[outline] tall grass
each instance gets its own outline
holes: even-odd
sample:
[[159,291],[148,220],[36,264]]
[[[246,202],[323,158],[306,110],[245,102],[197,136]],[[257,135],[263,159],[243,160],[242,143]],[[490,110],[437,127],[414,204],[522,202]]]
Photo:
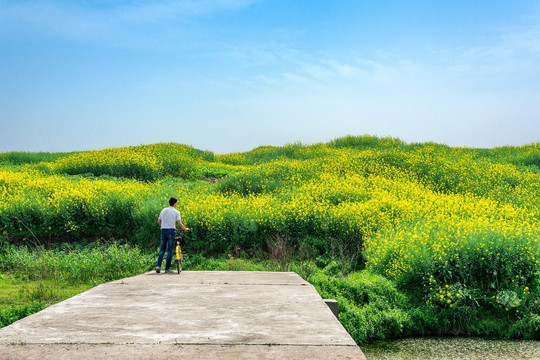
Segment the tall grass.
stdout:
[[154,256],[144,253],[139,249],[130,245],[113,243],[101,245],[93,243],[85,247],[74,246],[67,244],[50,250],[40,249],[34,250],[24,246],[10,246],[0,254],[0,270],[10,273],[15,273],[33,280],[50,280],[63,281],[71,283],[84,283],[95,284],[135,275],[150,269],[155,261]]
[[101,283],[139,274],[152,268],[155,260],[155,256],[142,252],[137,248],[125,244],[113,243],[104,244],[95,243],[85,246],[64,244],[53,249],[47,249],[23,246],[14,246],[0,240],[0,272],[5,275],[0,275],[0,326],[6,326],[20,319],[43,309],[52,304],[70,297],[91,287]]

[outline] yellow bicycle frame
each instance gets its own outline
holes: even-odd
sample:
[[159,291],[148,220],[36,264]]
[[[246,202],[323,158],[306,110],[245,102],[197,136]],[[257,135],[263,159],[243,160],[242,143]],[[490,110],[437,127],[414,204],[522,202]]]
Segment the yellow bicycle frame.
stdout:
[[180,243],[180,241],[176,241],[176,260],[182,260],[183,256],[182,258],[182,253]]

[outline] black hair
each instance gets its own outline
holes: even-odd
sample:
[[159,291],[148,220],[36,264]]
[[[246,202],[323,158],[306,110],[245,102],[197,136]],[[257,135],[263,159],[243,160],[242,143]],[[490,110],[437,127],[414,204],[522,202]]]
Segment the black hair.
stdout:
[[173,206],[176,202],[177,204],[177,199],[173,197],[172,196],[169,200],[170,207],[171,206]]

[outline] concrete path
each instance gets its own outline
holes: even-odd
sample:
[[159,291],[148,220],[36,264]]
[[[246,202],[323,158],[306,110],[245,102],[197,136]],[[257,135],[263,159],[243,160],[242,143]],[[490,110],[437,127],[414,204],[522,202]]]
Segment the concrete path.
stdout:
[[150,359],[154,360],[175,358],[194,359],[365,359],[360,349],[335,317],[314,288],[295,273],[249,272],[185,272],[179,275],[149,273],[101,285],[17,322],[0,330],[0,359],[87,359],[100,357],[110,359]]

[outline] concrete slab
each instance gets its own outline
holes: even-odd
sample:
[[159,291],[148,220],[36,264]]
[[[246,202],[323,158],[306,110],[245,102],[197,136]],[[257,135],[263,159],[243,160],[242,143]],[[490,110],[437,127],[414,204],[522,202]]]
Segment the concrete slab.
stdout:
[[250,272],[185,272],[179,275],[149,273],[101,285],[17,322],[0,330],[0,359],[49,359],[68,358],[73,359],[106,356],[110,359],[131,358],[146,358],[159,359],[177,355],[191,358],[280,359],[299,358],[326,359],[339,358],[364,359],[363,354],[312,286],[294,273]]

